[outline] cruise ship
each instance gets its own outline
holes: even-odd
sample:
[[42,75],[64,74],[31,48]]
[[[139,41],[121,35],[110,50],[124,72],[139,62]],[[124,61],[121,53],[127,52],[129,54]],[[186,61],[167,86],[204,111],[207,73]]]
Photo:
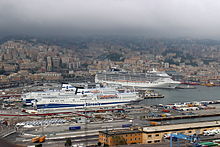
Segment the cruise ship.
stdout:
[[[26,104],[27,105],[31,105],[38,109],[60,109],[73,108],[78,109],[88,107],[109,107],[113,106],[126,104],[128,103],[142,100],[143,99],[139,97],[137,93],[133,92],[120,92],[115,89],[111,88],[100,88],[86,89],[82,89],[78,90],[78,89],[70,85],[66,85],[61,87],[63,88],[59,91],[32,92],[23,96],[23,99]],[[34,97],[29,97],[32,95]]]
[[180,83],[181,82],[172,80],[171,76],[164,72],[159,72],[154,70],[146,73],[139,73],[129,72],[115,71],[113,70],[109,72],[105,72],[97,73],[95,77],[95,82],[98,83],[114,84],[126,87],[130,87],[149,88],[174,88],[180,84]]

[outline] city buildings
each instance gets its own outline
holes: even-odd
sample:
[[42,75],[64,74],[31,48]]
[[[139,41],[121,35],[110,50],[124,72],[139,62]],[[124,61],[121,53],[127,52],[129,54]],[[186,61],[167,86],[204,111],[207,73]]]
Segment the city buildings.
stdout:
[[[121,39],[121,43],[115,40],[109,41],[104,39],[98,40],[82,40],[81,43],[75,44],[68,48],[56,45],[38,42],[35,38],[35,41],[15,40],[4,41],[0,46],[0,75],[5,75],[4,80],[9,82],[16,79],[8,76],[13,73],[17,73],[22,70],[26,70],[30,74],[37,74],[49,72],[54,72],[64,74],[68,77],[67,73],[73,72],[72,74],[80,73],[82,75],[93,75],[100,71],[108,70],[112,67],[116,67],[127,71],[140,72],[145,72],[154,69],[161,71],[166,71],[182,78],[177,80],[186,81],[192,81],[204,84],[209,83],[219,84],[220,76],[220,52],[218,43],[214,44],[203,43],[189,40],[169,40],[170,44],[165,43],[167,40],[151,40],[135,39],[129,42],[124,42]],[[32,76],[27,76],[24,78],[28,80],[40,79],[38,78],[32,78]],[[14,78],[17,75],[13,75]]]

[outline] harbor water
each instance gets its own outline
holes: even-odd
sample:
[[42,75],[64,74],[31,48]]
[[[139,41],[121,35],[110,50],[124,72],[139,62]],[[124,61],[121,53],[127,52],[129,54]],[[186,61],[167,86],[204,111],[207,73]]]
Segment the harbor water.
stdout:
[[150,105],[165,104],[169,104],[183,102],[202,101],[216,100],[220,100],[220,87],[210,87],[200,86],[196,86],[196,89],[155,89],[155,91],[165,96],[164,98],[146,99],[140,103],[142,104],[150,106]]
[[[200,86],[196,86],[196,89],[156,89],[155,91],[165,96],[164,98],[148,99],[146,99],[139,104],[141,105],[145,105],[149,106],[151,105],[166,104],[170,104],[184,102],[201,101],[205,101],[220,100],[220,87],[210,87]],[[187,119],[168,120],[160,121],[163,123],[167,123],[171,124],[182,123],[194,122],[203,121],[209,121],[220,120],[220,116],[215,116],[211,117],[206,117]]]

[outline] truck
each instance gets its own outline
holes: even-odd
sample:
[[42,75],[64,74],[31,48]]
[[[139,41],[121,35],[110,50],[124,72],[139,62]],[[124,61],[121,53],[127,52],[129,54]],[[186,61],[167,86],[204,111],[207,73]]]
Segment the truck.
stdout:
[[122,128],[131,127],[133,125],[131,124],[122,124]]
[[39,138],[39,142],[41,143],[45,141],[46,137],[47,136],[43,136]]
[[73,126],[69,127],[70,132],[71,131],[76,130],[80,130],[81,128],[81,126]]
[[46,137],[47,136],[40,136],[42,137],[36,136],[38,137],[32,138],[32,143],[39,143],[37,142],[41,143],[45,141]]
[[160,123],[152,121],[148,123],[152,126],[155,126],[159,124]]
[[171,110],[163,109],[162,112],[169,113],[170,111]]
[[32,138],[32,143],[36,143],[39,142],[40,137],[34,137],[36,138]]

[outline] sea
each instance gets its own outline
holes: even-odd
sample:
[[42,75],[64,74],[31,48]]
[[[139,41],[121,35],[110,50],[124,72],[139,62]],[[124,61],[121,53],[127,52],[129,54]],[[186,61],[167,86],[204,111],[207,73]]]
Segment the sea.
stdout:
[[182,102],[202,101],[219,100],[220,100],[220,87],[212,87],[200,86],[196,86],[196,88],[194,89],[154,89],[154,91],[158,92],[166,97],[162,98],[148,99],[145,99],[142,103],[142,104],[149,105],[166,104],[170,104]]

